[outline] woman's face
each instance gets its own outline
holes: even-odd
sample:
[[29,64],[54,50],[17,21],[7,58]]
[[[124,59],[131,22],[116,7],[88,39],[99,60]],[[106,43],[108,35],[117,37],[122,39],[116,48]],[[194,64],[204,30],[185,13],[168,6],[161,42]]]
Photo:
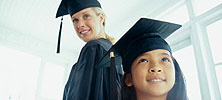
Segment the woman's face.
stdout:
[[175,83],[175,73],[174,64],[169,51],[162,49],[156,49],[145,53],[135,59],[131,67],[131,72],[132,76],[130,76],[131,82],[132,83],[127,84],[127,82],[125,83],[129,86],[134,86],[136,90],[137,96],[143,95],[151,97],[157,97],[162,96],[166,97],[168,92],[171,90]]
[[104,20],[104,15],[102,14],[97,15],[93,9],[91,8],[87,8],[85,9],[84,9],[72,15],[72,19],[74,27],[78,36],[79,36],[79,38],[86,42],[100,38],[104,34],[102,30],[102,26],[103,26],[102,24]]

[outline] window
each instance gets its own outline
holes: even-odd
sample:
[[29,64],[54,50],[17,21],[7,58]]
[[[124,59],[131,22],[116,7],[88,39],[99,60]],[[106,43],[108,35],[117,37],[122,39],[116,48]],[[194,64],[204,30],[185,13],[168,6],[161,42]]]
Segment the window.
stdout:
[[38,57],[28,54],[8,48],[0,46],[0,82],[0,100],[35,100],[36,87],[37,85],[38,73],[40,65],[41,59]]
[[222,64],[221,64],[217,66],[216,67],[216,73],[219,86],[220,90],[220,95],[222,95]]
[[197,74],[197,70],[195,60],[193,49],[192,45],[187,47],[173,53],[174,58],[175,57],[179,64],[182,71],[183,72],[186,79],[187,90],[188,96],[190,100],[201,100],[200,90],[199,86],[199,82]]
[[181,24],[183,24],[189,21],[189,17],[187,9],[187,7],[183,4],[184,5],[175,8],[175,9],[165,12],[165,14],[159,19],[164,20],[171,22]]
[[41,98],[44,98],[48,100],[62,100],[63,93],[64,87],[64,72],[65,70],[63,66],[61,66],[51,63],[46,63],[43,70],[43,78],[41,82],[40,90],[40,94]]
[[194,2],[194,11],[196,15],[197,16],[209,10],[218,5],[222,3],[222,0],[193,0]]
[[208,39],[209,39],[210,46],[212,53],[215,64],[217,63],[221,63],[222,61],[222,50],[221,45],[222,41],[221,37],[222,31],[221,27],[222,25],[222,19],[214,23],[209,25],[210,26],[207,26]]
[[212,54],[215,67],[217,78],[220,90],[220,94],[222,95],[222,73],[221,75],[222,71],[222,50],[221,45],[222,41],[221,38],[222,28],[221,30],[222,23],[222,19],[219,20],[215,22],[216,23],[210,24],[211,25],[207,26],[207,30],[208,36],[209,41]]

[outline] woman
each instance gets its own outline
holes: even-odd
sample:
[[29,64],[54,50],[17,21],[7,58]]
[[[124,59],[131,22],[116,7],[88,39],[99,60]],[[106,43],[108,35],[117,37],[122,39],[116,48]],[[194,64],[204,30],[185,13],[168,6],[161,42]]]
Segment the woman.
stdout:
[[184,77],[177,62],[173,57],[170,47],[166,41],[162,38],[165,38],[182,26],[179,25],[146,18],[141,18],[118,42],[111,48],[122,57],[123,68],[125,72],[124,77],[121,81],[121,87],[120,100],[187,100],[187,96]]
[[[99,62],[112,45],[113,39],[106,34],[104,30],[105,24],[105,15],[101,8],[100,3],[96,0],[63,0],[60,5],[56,17],[62,16],[66,14],[70,14],[76,32],[79,38],[87,43],[82,49],[79,57],[77,62],[73,66],[67,83],[64,91],[63,100],[110,100],[110,87],[109,82],[110,79],[109,74],[110,68],[105,66],[99,66]],[[120,86],[120,80],[123,75],[123,71],[120,65],[116,65],[117,73],[116,84]]]

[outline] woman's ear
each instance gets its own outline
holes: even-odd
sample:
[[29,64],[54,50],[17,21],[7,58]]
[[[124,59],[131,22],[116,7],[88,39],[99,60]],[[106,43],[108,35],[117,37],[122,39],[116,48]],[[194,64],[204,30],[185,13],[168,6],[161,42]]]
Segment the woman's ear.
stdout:
[[126,75],[125,78],[125,84],[129,87],[133,86],[133,82],[132,77],[130,73],[126,73],[128,74],[124,74]]
[[100,20],[103,24],[105,20],[105,15],[102,13],[99,14]]

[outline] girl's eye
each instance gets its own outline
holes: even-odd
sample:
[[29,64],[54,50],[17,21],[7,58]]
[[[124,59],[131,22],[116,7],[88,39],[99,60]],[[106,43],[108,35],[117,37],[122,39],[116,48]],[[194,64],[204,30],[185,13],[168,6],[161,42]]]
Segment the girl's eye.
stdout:
[[162,61],[166,62],[170,62],[171,61],[167,58],[162,58]]
[[145,59],[141,59],[139,62],[140,63],[147,62],[149,61]]

